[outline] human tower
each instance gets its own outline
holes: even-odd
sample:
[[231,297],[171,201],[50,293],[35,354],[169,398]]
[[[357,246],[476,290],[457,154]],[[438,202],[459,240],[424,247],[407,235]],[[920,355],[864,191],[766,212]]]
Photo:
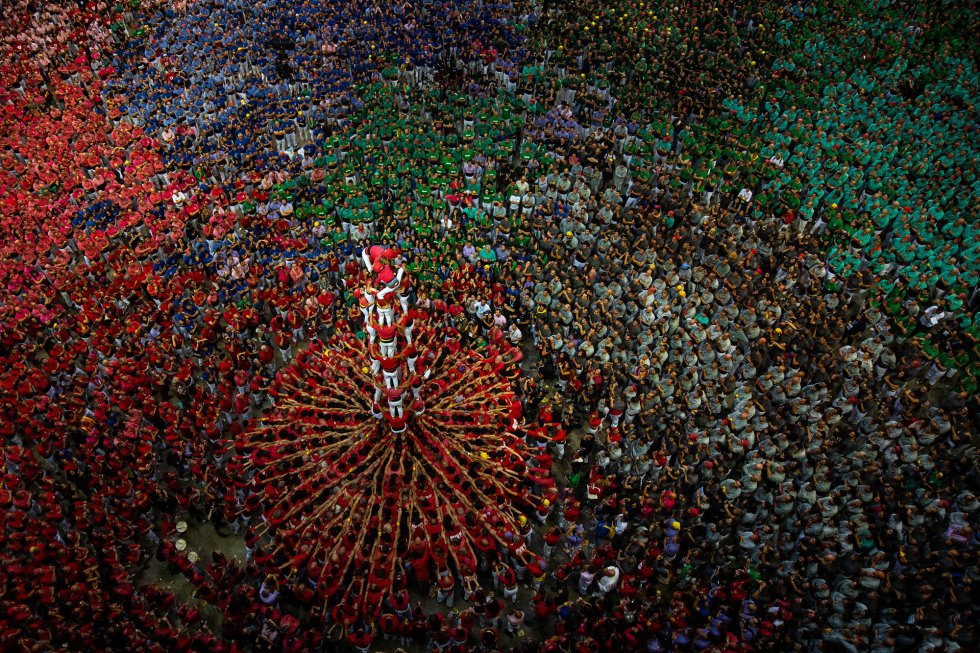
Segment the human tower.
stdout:
[[306,574],[342,620],[376,616],[392,596],[405,597],[410,580],[447,589],[473,582],[480,566],[500,552],[536,569],[544,564],[520,542],[526,518],[538,505],[553,503],[555,489],[548,469],[539,466],[522,428],[521,403],[511,384],[521,353],[499,336],[478,349],[466,346],[451,314],[438,301],[420,309],[413,305],[410,279],[398,250],[375,246],[362,252],[363,271],[347,280],[347,288],[360,309],[361,338],[350,327],[324,342],[314,339],[275,380],[270,392],[274,405],[257,425],[243,435],[238,449],[248,457],[249,487],[261,508],[260,534],[289,555],[294,572]]

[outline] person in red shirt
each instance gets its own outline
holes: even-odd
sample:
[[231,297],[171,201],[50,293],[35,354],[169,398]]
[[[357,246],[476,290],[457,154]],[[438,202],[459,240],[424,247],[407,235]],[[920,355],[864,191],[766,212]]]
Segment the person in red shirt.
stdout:
[[437,579],[437,590],[436,601],[441,604],[444,603],[447,607],[452,608],[455,604],[455,593],[456,587],[455,580],[449,569],[444,569],[439,572]]
[[495,586],[500,589],[505,599],[514,601],[517,594],[517,576],[514,570],[509,566],[503,563],[500,563],[495,566]]
[[409,549],[408,558],[416,583],[423,587],[428,587],[431,572],[430,567],[430,557],[428,545],[421,538],[416,538]]
[[351,630],[347,636],[347,640],[350,645],[360,653],[369,653],[371,645],[373,641],[373,630],[370,626],[364,625],[359,625]]
[[397,636],[400,630],[401,620],[398,616],[390,612],[385,612],[380,615],[378,622],[378,628],[384,639],[388,641]]

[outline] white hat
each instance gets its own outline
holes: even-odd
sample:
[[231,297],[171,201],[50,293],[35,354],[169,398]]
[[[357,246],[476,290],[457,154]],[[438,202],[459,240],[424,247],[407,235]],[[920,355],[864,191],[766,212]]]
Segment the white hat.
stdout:
[[185,550],[187,545],[186,541],[182,539],[178,539],[175,543],[175,546],[176,550],[181,552]]
[[199,557],[198,553],[194,551],[190,551],[187,555],[187,558],[192,564],[197,562],[199,558]]
[[179,533],[185,533],[187,530],[187,525],[186,521],[179,521],[176,525],[176,531]]

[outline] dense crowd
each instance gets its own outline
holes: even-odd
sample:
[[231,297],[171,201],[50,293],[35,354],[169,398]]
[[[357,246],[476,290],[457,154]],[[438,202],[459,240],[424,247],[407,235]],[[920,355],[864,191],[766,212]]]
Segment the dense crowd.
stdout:
[[[368,650],[374,646],[445,650],[968,651],[976,638],[976,475],[978,236],[976,9],[965,3],[690,2],[348,2],[19,2],[5,10],[0,92],[0,278],[0,402],[4,473],[0,487],[0,650]],[[338,333],[365,338],[358,299],[346,280],[359,274],[361,250],[372,243],[398,249],[420,310],[446,316],[444,327],[477,352],[524,348],[515,424],[538,455],[511,468],[549,470],[557,485],[544,494],[536,476],[526,486],[549,499],[522,507],[521,532],[488,533],[472,568],[447,563],[427,542],[454,523],[413,523],[404,567],[368,618],[332,596],[336,561],[284,549],[269,534],[270,492],[256,493],[243,443],[291,371]],[[242,555],[189,556],[181,535],[188,519],[245,539]],[[193,587],[193,600],[180,600],[165,584],[136,582],[154,557]]]

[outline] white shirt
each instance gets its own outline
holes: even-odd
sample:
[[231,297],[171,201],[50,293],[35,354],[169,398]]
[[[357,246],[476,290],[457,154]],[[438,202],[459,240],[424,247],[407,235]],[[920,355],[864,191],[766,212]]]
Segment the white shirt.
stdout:
[[739,193],[738,197],[745,202],[751,201],[753,194],[751,190],[747,188],[743,188]]
[[[617,567],[611,566],[605,569],[603,574],[598,581],[598,587],[601,592],[606,593],[614,589],[617,584],[620,577],[620,571]],[[615,573],[612,575],[608,575],[604,572],[607,572],[611,570]]]
[[945,317],[945,313],[939,310],[938,306],[931,306],[925,310],[921,319],[919,320],[925,325],[930,326],[934,326]]

